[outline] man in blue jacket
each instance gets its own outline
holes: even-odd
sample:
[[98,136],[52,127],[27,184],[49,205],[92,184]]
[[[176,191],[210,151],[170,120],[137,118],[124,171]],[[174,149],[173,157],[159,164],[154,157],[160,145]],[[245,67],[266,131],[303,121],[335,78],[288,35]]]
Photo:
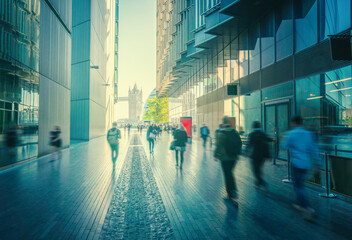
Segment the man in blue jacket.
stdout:
[[309,171],[312,167],[312,158],[316,161],[319,157],[318,148],[313,134],[307,130],[302,126],[303,120],[300,116],[296,116],[291,119],[291,125],[293,129],[287,133],[282,145],[282,148],[290,151],[291,166],[292,172],[294,190],[295,190],[297,197],[297,203],[293,204],[294,207],[304,213],[304,218],[309,221],[314,215],[314,209],[312,209],[307,196],[304,186],[304,181]]
[[209,130],[205,123],[203,123],[203,125],[200,129],[201,138],[203,139],[203,146],[205,149],[207,140],[209,134]]

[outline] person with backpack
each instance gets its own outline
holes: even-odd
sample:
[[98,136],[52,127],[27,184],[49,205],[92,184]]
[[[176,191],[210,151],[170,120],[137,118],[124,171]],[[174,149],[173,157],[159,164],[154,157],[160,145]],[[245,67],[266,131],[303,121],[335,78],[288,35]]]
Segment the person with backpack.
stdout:
[[203,147],[206,148],[206,145],[207,139],[209,135],[209,129],[204,122],[203,125],[200,129],[201,138],[203,139]]
[[186,144],[188,140],[188,136],[184,127],[181,123],[180,126],[178,129],[175,130],[173,137],[174,136],[175,153],[176,161],[176,167],[178,167],[179,165],[178,157],[178,153],[180,153],[180,168],[182,170],[184,158],[184,153],[186,150]]
[[216,161],[220,160],[223,172],[225,183],[226,191],[229,199],[237,198],[237,188],[233,172],[242,148],[242,142],[240,137],[237,131],[230,127],[230,121],[228,117],[224,115],[222,123],[223,123],[222,128],[216,135],[216,147],[214,153],[214,157]]
[[261,128],[260,122],[256,121],[252,124],[253,131],[249,134],[248,139],[248,147],[247,145],[248,156],[251,160],[253,173],[256,179],[255,186],[259,188],[262,187],[266,187],[267,185],[262,176],[262,169],[266,158],[270,158],[269,142],[273,141],[271,140]]
[[112,158],[114,164],[118,156],[118,152],[119,140],[121,137],[120,131],[117,127],[117,123],[115,121],[113,124],[113,127],[108,131],[107,136],[107,140],[110,146],[112,153]]
[[147,141],[149,142],[149,146],[150,154],[153,154],[154,150],[154,142],[156,138],[156,132],[153,126],[154,125],[150,125],[147,131],[146,138],[147,136]]

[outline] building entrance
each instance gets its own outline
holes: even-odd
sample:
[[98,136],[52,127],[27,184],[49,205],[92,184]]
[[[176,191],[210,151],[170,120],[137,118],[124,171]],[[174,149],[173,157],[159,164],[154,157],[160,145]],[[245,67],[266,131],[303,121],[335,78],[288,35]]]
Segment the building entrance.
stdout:
[[269,102],[265,103],[264,108],[264,129],[267,134],[274,140],[276,144],[274,145],[275,151],[273,154],[277,155],[273,157],[280,159],[287,160],[288,156],[287,155],[287,151],[281,149],[281,143],[283,139],[285,132],[289,129],[290,109],[290,103],[289,99],[281,101]]

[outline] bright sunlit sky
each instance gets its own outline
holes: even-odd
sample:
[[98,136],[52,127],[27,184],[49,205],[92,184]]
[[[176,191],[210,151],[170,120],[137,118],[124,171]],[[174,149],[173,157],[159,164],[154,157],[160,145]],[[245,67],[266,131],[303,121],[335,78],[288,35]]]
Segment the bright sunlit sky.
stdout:
[[[127,97],[129,87],[133,87],[136,82],[138,87],[143,89],[143,98],[144,102],[155,87],[156,69],[156,0],[120,0],[119,7],[119,52],[118,59],[119,63],[118,68],[119,73],[118,77],[119,93],[119,97]],[[128,103],[116,105],[117,118],[128,118]]]

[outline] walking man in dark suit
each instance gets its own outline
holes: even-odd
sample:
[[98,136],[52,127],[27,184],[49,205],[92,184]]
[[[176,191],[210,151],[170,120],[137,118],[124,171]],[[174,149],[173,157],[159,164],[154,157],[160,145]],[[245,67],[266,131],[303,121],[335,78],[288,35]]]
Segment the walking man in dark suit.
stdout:
[[269,144],[268,144],[271,140],[264,132],[261,128],[260,124],[258,121],[254,121],[252,126],[253,130],[249,135],[248,153],[250,158],[251,158],[252,166],[253,173],[256,179],[255,183],[256,187],[266,187],[267,185],[262,176],[262,170],[265,160],[265,159],[270,157],[269,148]]

